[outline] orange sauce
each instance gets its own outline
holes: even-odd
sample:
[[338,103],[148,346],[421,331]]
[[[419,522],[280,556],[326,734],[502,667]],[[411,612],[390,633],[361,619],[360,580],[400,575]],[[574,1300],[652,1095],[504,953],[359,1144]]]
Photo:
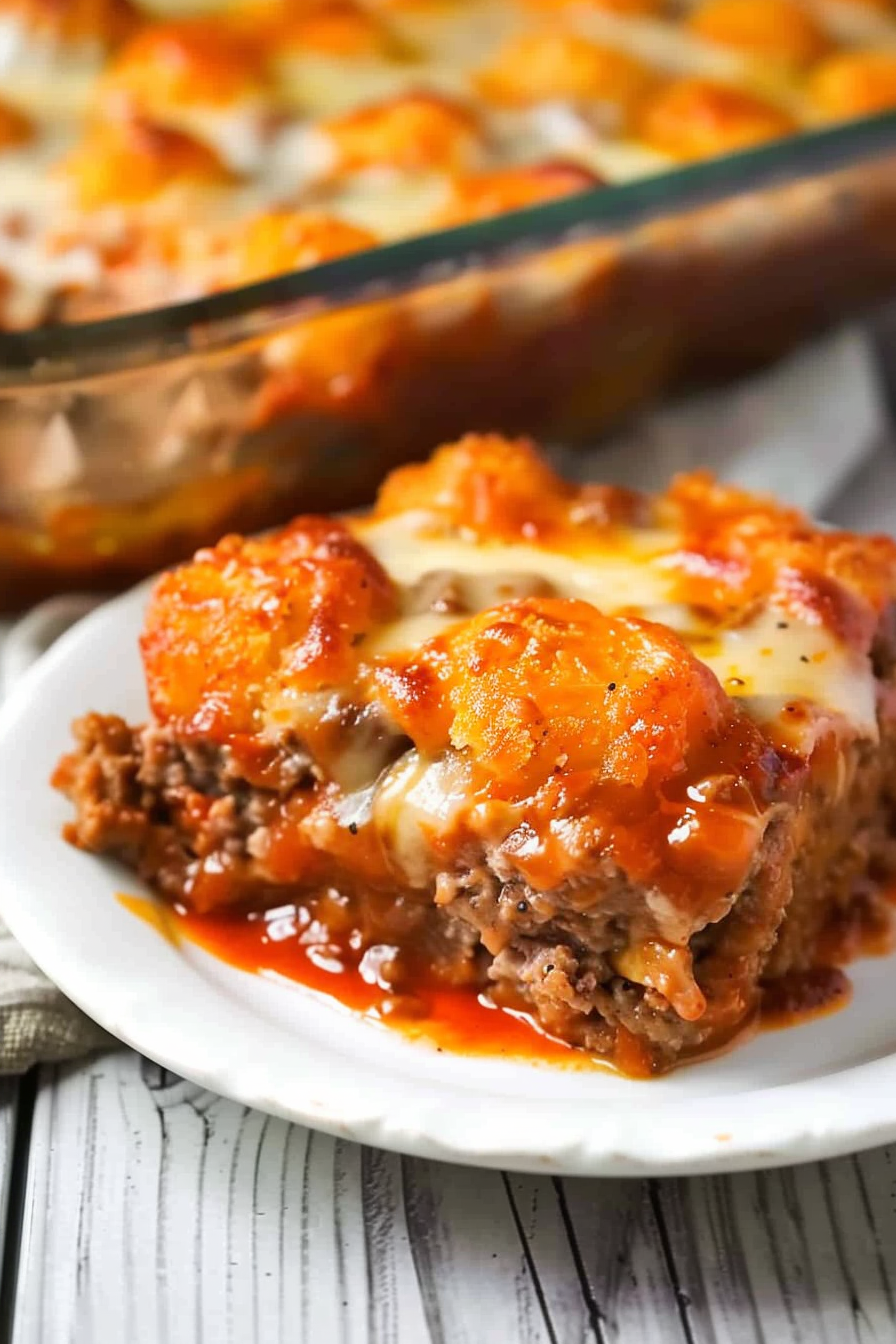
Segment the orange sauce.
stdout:
[[[603,1069],[636,1079],[651,1077],[655,1072],[643,1043],[624,1028],[619,1029],[614,1060],[596,1059],[546,1033],[533,1016],[521,1008],[495,1002],[475,985],[447,985],[417,968],[411,994],[395,993],[374,962],[354,947],[351,933],[337,942],[312,921],[311,931],[300,931],[296,905],[261,911],[220,910],[202,914],[142,897],[119,893],[119,902],[172,942],[188,941],[239,970],[300,984],[377,1024],[430,1043],[438,1050],[470,1056],[505,1057],[578,1069]],[[829,922],[818,939],[815,965],[764,985],[760,1012],[738,1024],[733,1034],[695,1057],[704,1060],[722,1054],[760,1029],[778,1030],[831,1014],[849,1005],[853,987],[841,967],[858,957],[886,955],[896,947],[896,886],[883,892],[860,896]]]
[[170,908],[149,898],[119,893],[117,899],[122,906],[160,933],[168,941],[172,942],[176,941]]
[[171,939],[190,941],[226,963],[244,971],[294,982],[325,996],[352,1011],[414,1039],[424,1039],[439,1049],[466,1055],[510,1057],[578,1069],[609,1066],[548,1035],[530,1015],[516,1008],[498,1006],[474,986],[447,986],[424,976],[415,978],[413,995],[398,995],[377,981],[375,970],[347,943],[300,940],[290,905],[262,912],[230,911],[198,914],[179,906],[167,907],[150,899],[119,894],[120,904]]

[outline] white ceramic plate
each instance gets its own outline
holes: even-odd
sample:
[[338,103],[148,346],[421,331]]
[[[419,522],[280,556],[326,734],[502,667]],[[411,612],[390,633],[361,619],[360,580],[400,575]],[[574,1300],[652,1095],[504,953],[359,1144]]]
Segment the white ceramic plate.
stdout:
[[47,785],[52,766],[69,742],[69,721],[89,707],[139,720],[147,712],[136,645],[146,593],[145,586],[90,615],[56,644],[14,690],[0,716],[0,909],[17,937],[49,976],[101,1025],[161,1064],[211,1089],[256,1107],[353,1139],[396,1150],[479,1165],[580,1174],[670,1174],[764,1166],[823,1157],[896,1139],[896,960],[868,960],[853,968],[854,998],[847,1010],[805,1026],[761,1035],[725,1056],[649,1082],[628,1081],[608,1074],[446,1054],[389,1032],[300,987],[269,981],[225,966],[197,948],[173,946],[116,900],[117,890],[138,891],[133,877],[114,864],[74,851],[59,838],[69,805]]

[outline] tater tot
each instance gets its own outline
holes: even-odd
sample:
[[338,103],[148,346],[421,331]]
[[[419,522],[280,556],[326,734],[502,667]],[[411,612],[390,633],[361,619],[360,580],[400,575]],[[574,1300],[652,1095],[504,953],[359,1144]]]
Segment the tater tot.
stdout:
[[825,55],[831,47],[831,41],[821,25],[808,11],[789,0],[707,0],[692,12],[688,20],[688,28],[698,36],[757,57],[799,66],[809,64]]
[[161,117],[185,107],[204,104],[222,106],[256,92],[261,80],[261,55],[257,48],[220,24],[205,20],[188,20],[180,22],[150,24],[141,29],[124,47],[111,64],[99,85],[98,98],[107,109],[123,105],[146,117]]
[[321,128],[333,141],[339,169],[349,171],[379,166],[410,170],[441,169],[461,170],[474,164],[480,139],[476,117],[470,110],[452,99],[429,93],[410,93],[360,110],[324,123]]
[[0,151],[16,147],[26,143],[31,139],[34,133],[34,128],[30,119],[24,114],[10,105],[0,100]]
[[259,215],[241,225],[232,237],[226,268],[229,282],[235,284],[251,283],[288,271],[305,268],[375,245],[376,239],[373,233],[332,217],[279,208]]
[[896,52],[874,51],[854,51],[831,56],[813,71],[809,81],[809,95],[823,115],[832,119],[842,119],[869,115],[896,107]]
[[748,92],[711,80],[686,78],[671,82],[642,108],[638,121],[641,136],[654,149],[681,159],[699,159],[731,152],[787,135],[797,128],[787,112],[768,101]]
[[574,164],[548,163],[463,176],[454,181],[450,200],[435,222],[436,226],[447,227],[493,216],[578,192],[600,185],[601,181],[596,175]]
[[572,33],[546,32],[525,34],[512,39],[499,51],[495,60],[477,75],[477,85],[486,98],[502,104],[523,106],[556,99],[610,102],[630,111],[656,82],[656,74],[642,62],[622,52],[604,47]]
[[175,182],[193,182],[204,185],[225,184],[232,179],[212,150],[191,137],[177,131],[138,121],[123,120],[97,124],[88,131],[84,138],[60,165],[60,176],[69,182],[81,207],[88,210],[116,204],[133,204],[147,200]]

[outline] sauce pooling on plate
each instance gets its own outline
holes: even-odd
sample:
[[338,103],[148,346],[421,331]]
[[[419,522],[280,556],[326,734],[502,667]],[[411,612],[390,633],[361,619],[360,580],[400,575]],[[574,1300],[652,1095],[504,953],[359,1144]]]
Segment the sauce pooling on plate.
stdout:
[[438,1049],[469,1055],[507,1056],[579,1069],[598,1066],[580,1052],[542,1032],[528,1013],[507,1005],[498,1005],[472,986],[449,987],[422,973],[414,982],[413,993],[395,994],[385,979],[385,960],[392,948],[374,947],[363,953],[351,945],[351,936],[336,944],[330,934],[326,942],[304,937],[299,908],[292,904],[263,912],[220,912],[199,915],[180,906],[168,908],[148,898],[120,895],[119,899],[126,908],[173,941],[184,940],[194,944],[237,969],[299,984],[328,998],[371,1021],[382,1023],[412,1038],[425,1039]]
[[[201,915],[182,906],[167,907],[149,898],[119,894],[121,904],[173,942],[188,941],[237,969],[297,984],[322,995],[364,1018],[445,1051],[470,1056],[504,1057],[567,1068],[608,1070],[633,1078],[651,1077],[652,1070],[636,1039],[627,1033],[613,1062],[595,1060],[545,1033],[526,1010],[509,1003],[498,1003],[472,985],[447,986],[420,966],[408,992],[396,993],[388,981],[389,946],[360,948],[356,929],[337,942],[299,906],[291,904],[264,911],[220,911]],[[827,1016],[850,1005],[853,987],[841,966],[861,956],[887,955],[894,947],[894,926],[880,902],[854,902],[848,913],[825,929],[818,944],[819,963],[801,972],[793,972],[764,988],[759,1020],[736,1034],[739,1042],[756,1029],[777,1030]],[[887,894],[896,909],[896,890]],[[735,1040],[723,1044],[723,1053]]]

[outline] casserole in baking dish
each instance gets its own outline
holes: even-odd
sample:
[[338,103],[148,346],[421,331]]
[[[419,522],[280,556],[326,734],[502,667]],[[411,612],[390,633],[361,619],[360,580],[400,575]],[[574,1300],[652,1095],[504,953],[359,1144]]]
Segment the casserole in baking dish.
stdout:
[[806,331],[884,293],[896,282],[894,113],[827,131],[825,126],[891,105],[896,26],[890,7],[848,0],[707,0],[703,5],[482,3],[280,4],[200,18],[147,17],[124,1],[44,5],[9,0],[0,20],[3,107],[0,122],[0,426],[0,596],[8,606],[60,586],[118,584],[181,554],[229,525],[256,526],[302,507],[343,505],[368,497],[388,467],[471,425],[584,438],[681,379],[724,372],[776,354]]
[[896,105],[896,8],[863,0],[549,0],[407,0],[391,4],[345,0],[269,0],[198,17],[158,17],[122,0],[6,0],[0,26],[5,44],[0,109],[1,314],[7,328],[101,316],[235,287],[409,236],[470,222],[603,184],[617,184]]

